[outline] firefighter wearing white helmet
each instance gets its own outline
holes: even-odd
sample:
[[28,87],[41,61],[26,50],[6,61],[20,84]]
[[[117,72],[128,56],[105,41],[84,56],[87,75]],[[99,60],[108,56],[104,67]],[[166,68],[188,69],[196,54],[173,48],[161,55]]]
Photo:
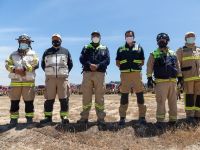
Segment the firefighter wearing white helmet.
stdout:
[[47,123],[51,123],[52,119],[53,105],[55,101],[56,96],[57,94],[60,102],[60,116],[63,124],[67,124],[69,122],[68,118],[68,114],[69,92],[69,86],[68,77],[73,65],[70,53],[69,51],[61,46],[62,40],[60,35],[58,34],[53,34],[52,37],[52,47],[46,50],[43,55],[42,60],[41,66],[45,73],[46,78],[45,82],[46,88],[45,98],[46,100],[44,104],[44,111],[45,119],[44,119],[39,122],[43,124]]
[[28,124],[31,124],[33,120],[34,114],[34,106],[33,104],[35,96],[34,85],[35,87],[35,75],[36,77],[35,71],[38,67],[38,58],[35,52],[36,51],[33,51],[31,47],[31,43],[33,42],[29,36],[25,34],[22,34],[17,40],[18,40],[19,46],[18,50],[13,52],[6,61],[6,68],[9,72],[9,77],[11,80],[9,96],[11,100],[10,115],[11,121],[10,119],[10,124],[15,125],[18,123],[19,113],[19,104],[21,96],[22,96],[25,103],[25,114],[27,121]]
[[192,122],[199,121],[200,117],[200,47],[197,47],[195,41],[196,37],[194,32],[187,32],[185,35],[185,45],[177,50],[177,55],[180,62],[181,69],[182,73],[182,79],[180,76],[179,81],[179,83],[183,85],[184,89],[185,97],[185,108],[187,120],[188,122]]

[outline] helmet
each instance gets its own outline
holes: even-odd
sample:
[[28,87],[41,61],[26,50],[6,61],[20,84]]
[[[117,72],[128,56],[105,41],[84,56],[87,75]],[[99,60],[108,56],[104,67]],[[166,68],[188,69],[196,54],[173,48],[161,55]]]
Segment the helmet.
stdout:
[[102,36],[101,35],[99,31],[94,31],[91,33],[91,36],[96,35]]
[[161,39],[165,39],[168,43],[170,40],[170,39],[168,35],[169,34],[163,33],[159,33],[157,36],[156,41],[157,39],[157,42],[161,40]]
[[193,35],[195,38],[195,33],[193,32],[188,32],[185,34],[185,38],[189,36],[189,35]]
[[25,40],[29,42],[30,43],[35,41],[31,40],[31,37],[26,34],[23,34],[19,36],[16,40],[18,40],[18,42]]
[[52,35],[52,39],[54,37],[58,37],[61,41],[62,39],[62,38],[60,34],[56,33]]

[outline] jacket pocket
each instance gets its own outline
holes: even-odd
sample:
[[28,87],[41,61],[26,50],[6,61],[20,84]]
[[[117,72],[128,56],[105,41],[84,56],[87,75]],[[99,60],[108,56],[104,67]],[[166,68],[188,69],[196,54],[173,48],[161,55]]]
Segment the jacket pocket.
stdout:
[[45,74],[48,75],[55,75],[55,71],[54,67],[46,67],[45,70]]
[[59,76],[60,74],[61,76],[64,75],[64,76],[68,75],[68,68],[66,67],[59,67],[57,72]]

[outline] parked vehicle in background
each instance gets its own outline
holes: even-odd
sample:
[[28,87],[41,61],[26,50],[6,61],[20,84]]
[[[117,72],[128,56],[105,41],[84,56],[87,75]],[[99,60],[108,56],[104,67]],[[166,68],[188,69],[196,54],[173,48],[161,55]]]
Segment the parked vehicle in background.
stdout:
[[3,96],[8,95],[8,88],[9,87],[5,86],[0,85],[0,96]]
[[0,86],[0,96],[3,96],[4,95],[3,90],[3,86]]
[[39,95],[44,95],[45,89],[45,85],[39,85],[37,86],[36,87],[36,94]]
[[118,91],[117,84],[113,83],[107,83],[106,86],[106,92],[104,93],[109,94],[114,94],[118,93]]

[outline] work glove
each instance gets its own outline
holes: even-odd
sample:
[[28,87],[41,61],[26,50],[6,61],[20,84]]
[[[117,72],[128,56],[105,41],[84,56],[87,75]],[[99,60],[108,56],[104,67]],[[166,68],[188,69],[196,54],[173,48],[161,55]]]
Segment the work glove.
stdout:
[[178,86],[180,86],[180,88],[183,88],[183,82],[184,84],[183,77],[178,77],[177,87]]
[[24,76],[26,75],[25,69],[23,68],[15,68],[14,71],[14,73],[19,75],[23,77]]

